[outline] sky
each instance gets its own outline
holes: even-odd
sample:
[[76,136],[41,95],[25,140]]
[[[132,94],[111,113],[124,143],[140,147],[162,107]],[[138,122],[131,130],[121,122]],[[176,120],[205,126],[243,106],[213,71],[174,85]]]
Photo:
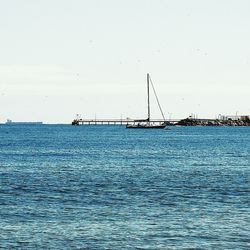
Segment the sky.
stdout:
[[[146,74],[149,73],[152,79],[165,116],[169,119],[185,118],[192,114],[202,118],[216,118],[219,114],[230,115],[240,114],[245,115],[250,114],[250,14],[250,0],[104,0],[0,0],[0,123],[10,119],[14,121],[42,121],[46,123],[70,123],[78,113],[83,118],[145,118],[147,114],[146,81]],[[152,117],[161,118],[157,104],[152,95]]]

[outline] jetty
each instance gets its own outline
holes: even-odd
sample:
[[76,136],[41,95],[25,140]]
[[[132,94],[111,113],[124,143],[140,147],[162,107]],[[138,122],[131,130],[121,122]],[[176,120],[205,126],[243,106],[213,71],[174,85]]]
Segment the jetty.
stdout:
[[[224,117],[220,119],[201,119],[190,117],[183,119],[170,119],[166,120],[162,119],[151,119],[152,124],[158,125],[164,123],[168,126],[250,126],[250,116],[242,116],[238,118]],[[132,125],[136,123],[145,121],[145,119],[133,119],[129,118],[123,119],[83,119],[78,117],[72,121],[72,125],[111,125]]]
[[[144,121],[146,120],[140,119],[133,119],[128,118],[124,119],[75,119],[72,121],[72,125],[131,125],[138,122]],[[167,122],[167,124],[174,124],[180,121],[180,119],[176,120],[171,119],[173,120],[166,121],[163,119],[151,119],[151,122],[154,124],[162,124],[163,122]]]

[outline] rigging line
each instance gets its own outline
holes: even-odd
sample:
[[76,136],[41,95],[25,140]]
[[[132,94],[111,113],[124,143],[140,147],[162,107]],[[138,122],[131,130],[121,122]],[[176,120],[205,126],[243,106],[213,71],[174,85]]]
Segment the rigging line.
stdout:
[[150,82],[154,92],[154,94],[156,98],[160,111],[162,116],[165,122],[165,117],[163,113],[162,109],[160,105],[159,100],[154,87],[151,77],[149,75]]

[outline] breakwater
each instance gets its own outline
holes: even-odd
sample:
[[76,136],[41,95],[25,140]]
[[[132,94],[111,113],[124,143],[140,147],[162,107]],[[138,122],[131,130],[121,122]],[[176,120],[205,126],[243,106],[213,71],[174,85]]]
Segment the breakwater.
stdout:
[[213,120],[207,119],[196,119],[189,118],[181,120],[175,124],[173,125],[186,126],[250,126],[250,121],[249,119],[243,120],[221,120],[217,119]]

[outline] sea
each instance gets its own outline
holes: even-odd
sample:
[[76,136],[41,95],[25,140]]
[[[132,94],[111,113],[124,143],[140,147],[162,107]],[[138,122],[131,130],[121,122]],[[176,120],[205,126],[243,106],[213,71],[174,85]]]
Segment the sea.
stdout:
[[127,129],[123,126],[89,125],[78,126],[64,125],[0,125],[0,249],[113,249],[117,250],[136,249],[250,249],[250,127],[172,127],[168,130],[159,130]]

